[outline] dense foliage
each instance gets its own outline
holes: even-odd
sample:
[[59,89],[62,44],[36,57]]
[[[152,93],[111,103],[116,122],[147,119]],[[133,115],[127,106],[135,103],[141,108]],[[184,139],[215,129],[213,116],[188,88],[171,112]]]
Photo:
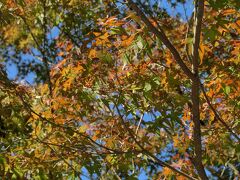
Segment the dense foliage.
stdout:
[[[239,79],[240,47],[240,5],[238,0],[223,0],[169,1],[151,0],[147,1],[81,0],[0,0],[0,59],[2,63],[0,69],[0,176],[4,179],[74,179],[79,178],[102,179],[239,179],[240,163],[240,123],[240,83]],[[11,65],[16,65],[18,74],[15,80],[10,80],[6,73]],[[30,74],[36,75],[33,84],[19,81]],[[170,8],[174,11],[182,7],[179,13],[171,13]],[[192,15],[189,10],[190,6],[194,7]]]

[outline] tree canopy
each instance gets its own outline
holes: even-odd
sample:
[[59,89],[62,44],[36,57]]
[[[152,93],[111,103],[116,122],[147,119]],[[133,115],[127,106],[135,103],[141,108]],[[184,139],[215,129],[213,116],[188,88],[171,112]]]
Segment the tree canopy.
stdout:
[[[0,0],[0,7],[0,138],[0,179],[204,179],[238,179],[240,168],[240,79],[239,69],[240,59],[240,0],[171,0],[119,0]],[[16,78],[9,78],[11,66],[16,66]],[[30,83],[21,80],[28,76],[34,77],[34,81]]]

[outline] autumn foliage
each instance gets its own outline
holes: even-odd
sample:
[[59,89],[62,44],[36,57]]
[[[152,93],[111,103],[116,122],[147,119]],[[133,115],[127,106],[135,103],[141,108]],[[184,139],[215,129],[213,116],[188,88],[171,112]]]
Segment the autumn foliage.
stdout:
[[[74,179],[78,178],[101,179],[190,179],[238,179],[240,168],[239,124],[240,104],[239,58],[240,44],[240,23],[239,2],[235,0],[228,1],[222,0],[217,3],[213,0],[200,0],[192,2],[176,1],[169,2],[173,9],[177,6],[183,6],[185,10],[191,3],[195,6],[193,14],[182,16],[172,14],[158,4],[163,1],[150,1],[146,3],[129,0],[118,2],[111,0],[102,1],[70,0],[24,0],[20,1],[6,0],[0,3],[0,47],[1,64],[0,71],[0,176],[4,179]],[[11,64],[15,64],[18,70],[18,77],[10,81],[5,72]],[[35,73],[34,83],[23,83],[19,80],[30,73]]]

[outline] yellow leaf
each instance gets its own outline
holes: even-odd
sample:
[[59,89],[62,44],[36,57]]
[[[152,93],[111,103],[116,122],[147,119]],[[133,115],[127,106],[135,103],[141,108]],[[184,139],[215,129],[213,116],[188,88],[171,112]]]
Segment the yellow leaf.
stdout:
[[82,133],[86,132],[87,129],[89,129],[88,125],[83,125],[79,128],[79,132]]
[[20,31],[17,25],[13,25],[11,26],[7,26],[4,32],[4,35],[3,35],[5,39],[8,43],[12,43],[19,37]]
[[63,53],[62,51],[58,53],[58,56],[63,56],[64,55],[64,51]]
[[106,142],[106,144],[107,146],[112,148],[113,146],[114,148],[114,143],[113,139],[109,138],[108,138]]
[[94,32],[92,33],[96,36],[100,36],[102,34],[99,32]]
[[97,56],[97,51],[95,49],[91,49],[88,56],[90,58],[96,58]]
[[112,163],[113,159],[112,155],[107,155],[105,159],[106,159],[107,162]]
[[65,120],[66,119],[61,118],[57,118],[56,120],[55,118],[55,122],[58,124],[64,124]]
[[42,155],[39,149],[36,149],[34,152],[35,157],[40,158]]
[[229,9],[225,10],[221,13],[226,16],[229,15],[237,13],[236,12],[236,10],[234,9]]
[[130,46],[132,43],[135,37],[135,33],[134,35],[132,35],[128,38],[126,40],[122,41],[122,44],[120,44],[124,47]]
[[71,86],[73,82],[74,78],[75,77],[70,76],[72,77],[69,77],[69,79],[63,83],[64,91],[68,90]]
[[179,140],[177,136],[174,136],[173,139],[173,143],[174,147],[178,147],[179,143]]
[[48,119],[52,117],[52,115],[51,111],[46,111],[42,113],[43,117],[47,118]]
[[44,152],[44,156],[43,154],[42,159],[46,159],[45,158],[50,156],[51,154],[51,149],[46,149]]
[[75,67],[74,68],[73,72],[75,73],[79,73],[82,72],[83,68],[81,65],[79,65]]
[[172,57],[172,56],[169,51],[166,53],[166,66],[169,67],[170,67],[173,62]]
[[191,119],[191,114],[189,110],[190,109],[185,109],[184,112],[184,114],[182,118],[184,121],[187,121]]
[[67,52],[71,50],[73,47],[74,46],[70,43],[69,43],[66,48],[66,50]]
[[104,33],[102,36],[98,37],[103,40],[109,39],[108,38],[109,35],[108,32]]
[[33,120],[36,120],[40,117],[39,116],[33,113],[31,113]]

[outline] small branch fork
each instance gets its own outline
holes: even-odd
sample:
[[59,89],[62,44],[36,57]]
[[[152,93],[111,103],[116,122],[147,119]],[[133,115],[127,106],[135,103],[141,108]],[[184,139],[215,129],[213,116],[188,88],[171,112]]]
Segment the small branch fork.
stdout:
[[132,0],[127,0],[129,7],[133,9],[141,19],[146,25],[152,33],[158,37],[171,52],[174,58],[178,64],[184,72],[190,79],[194,79],[195,78],[193,73],[191,71],[186,65],[183,61],[178,51],[177,50],[169,40],[165,34],[162,30],[159,31],[149,20],[146,16],[141,10]]
[[[125,129],[126,129],[130,136],[139,147],[140,147],[144,154],[145,154],[153,160],[159,165],[165,167],[166,167],[179,174],[187,178],[192,180],[196,180],[195,178],[189,175],[182,171],[175,168],[169,164],[159,159],[158,157],[151,153],[143,147],[143,145],[137,140],[135,135],[132,131],[126,124],[123,117],[117,104],[119,103],[114,103],[115,106],[118,114],[123,125]],[[109,109],[110,111],[112,110],[110,109]]]

